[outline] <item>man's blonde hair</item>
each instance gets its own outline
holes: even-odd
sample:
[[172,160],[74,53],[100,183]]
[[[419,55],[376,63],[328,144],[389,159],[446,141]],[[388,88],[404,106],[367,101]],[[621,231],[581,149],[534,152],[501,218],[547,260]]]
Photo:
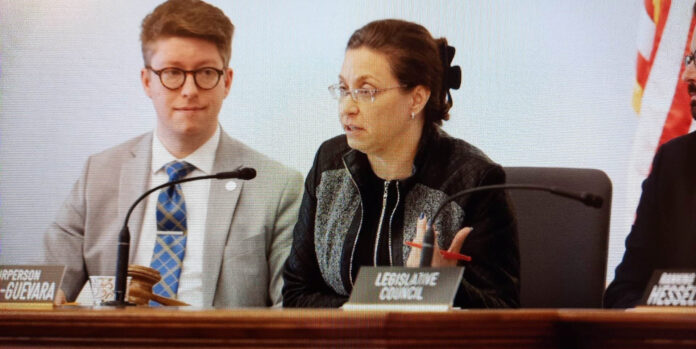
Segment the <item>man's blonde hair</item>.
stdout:
[[187,37],[203,39],[214,43],[217,47],[223,61],[224,67],[228,67],[231,54],[231,46],[234,30],[234,26],[226,15],[218,8],[199,0],[170,0],[161,4],[143,19],[140,37],[141,41],[143,58],[146,66],[149,66],[154,42],[162,38],[175,37]]

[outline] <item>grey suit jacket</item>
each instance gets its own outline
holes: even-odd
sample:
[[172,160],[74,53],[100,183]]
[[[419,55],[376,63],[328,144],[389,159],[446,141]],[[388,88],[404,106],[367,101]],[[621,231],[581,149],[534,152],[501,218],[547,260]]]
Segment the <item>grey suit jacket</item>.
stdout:
[[[205,258],[203,266],[203,304],[218,307],[253,307],[279,305],[282,300],[282,268],[291,244],[293,227],[296,221],[302,190],[302,178],[300,174],[272,160],[237,141],[222,132],[213,169],[214,173],[233,170],[241,165],[256,168],[258,177],[249,181],[234,180],[238,186],[229,192],[225,187],[230,180],[211,180],[204,243]],[[149,186],[151,158],[152,131],[90,157],[80,177],[46,233],[44,243],[46,263],[67,265],[62,287],[69,301],[75,298],[90,275],[114,275],[118,235],[129,207]],[[131,234],[130,259],[134,256],[143,220],[145,204],[140,203],[134,211],[129,222]]]

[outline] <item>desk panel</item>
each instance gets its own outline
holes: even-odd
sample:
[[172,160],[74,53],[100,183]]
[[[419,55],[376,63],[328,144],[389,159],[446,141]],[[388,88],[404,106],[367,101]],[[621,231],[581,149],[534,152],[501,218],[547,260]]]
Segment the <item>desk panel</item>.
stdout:
[[245,309],[241,310],[197,310],[169,308],[136,308],[122,309],[61,308],[52,310],[9,310],[0,312],[0,347],[22,347],[39,346],[62,347],[95,346],[116,348],[133,347],[282,347],[289,348],[334,347],[426,348],[437,347],[496,348],[675,348],[696,346],[696,313],[640,313],[604,310],[467,310],[444,312],[353,312],[326,309],[318,310]]

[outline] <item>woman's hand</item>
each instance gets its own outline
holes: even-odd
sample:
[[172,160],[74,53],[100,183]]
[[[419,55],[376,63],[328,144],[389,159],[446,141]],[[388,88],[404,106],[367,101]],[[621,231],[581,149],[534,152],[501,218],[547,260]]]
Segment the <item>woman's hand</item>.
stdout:
[[[440,248],[437,242],[439,233],[434,230],[434,237],[435,239],[432,263],[431,267],[436,267],[457,266],[457,260],[444,258],[440,253]],[[461,247],[473,228],[469,227],[465,227],[458,231],[452,241],[452,242],[447,252],[459,254]],[[421,244],[427,227],[427,217],[423,216],[418,220],[417,225],[416,235],[413,242]],[[406,267],[417,267],[420,265],[421,253],[421,249],[412,247],[409,257],[406,263]]]

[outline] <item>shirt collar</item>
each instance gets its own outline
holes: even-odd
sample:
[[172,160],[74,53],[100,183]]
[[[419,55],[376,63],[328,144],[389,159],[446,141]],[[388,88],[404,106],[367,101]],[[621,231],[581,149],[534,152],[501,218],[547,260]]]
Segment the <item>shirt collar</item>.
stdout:
[[192,153],[182,159],[178,159],[171,154],[164,146],[157,136],[156,132],[154,132],[152,147],[152,174],[163,171],[163,166],[168,163],[176,160],[188,162],[206,175],[212,174],[216,152],[220,138],[221,132],[220,126],[218,125],[212,137]]

